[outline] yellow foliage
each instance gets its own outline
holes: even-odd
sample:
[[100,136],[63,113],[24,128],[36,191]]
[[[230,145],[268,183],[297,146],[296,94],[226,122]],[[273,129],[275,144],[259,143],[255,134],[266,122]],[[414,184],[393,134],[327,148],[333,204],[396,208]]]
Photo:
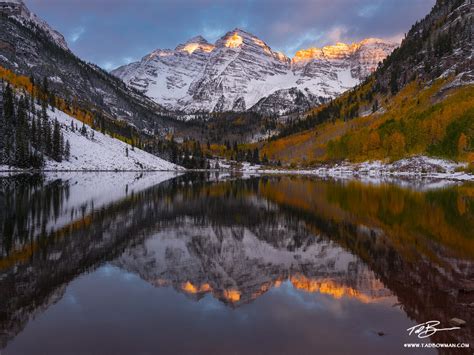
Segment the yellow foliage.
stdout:
[[458,150],[459,154],[463,154],[466,150],[468,146],[468,140],[467,136],[463,133],[461,133],[461,134],[458,141]]
[[[348,121],[338,120],[332,124],[328,122],[318,125],[312,129],[265,143],[261,149],[271,160],[280,160],[288,164],[301,164],[304,160],[312,162],[323,162],[335,158],[328,148],[335,147],[343,147],[342,156],[338,158],[346,158],[355,161],[359,161],[390,158],[394,159],[417,154],[426,154],[428,147],[443,140],[448,126],[474,107],[474,85],[469,85],[448,90],[444,89],[451,79],[443,79],[436,82],[429,87],[425,87],[422,83],[415,81],[406,86],[395,96],[387,100],[378,99],[385,102],[383,114],[376,113],[365,117],[359,117]],[[469,137],[462,135],[458,143],[459,159],[472,162],[474,153],[468,151],[469,147]],[[345,100],[349,94],[347,93],[334,101]],[[368,86],[361,86],[357,90],[367,90]],[[391,123],[394,129],[384,129]],[[318,112],[319,108],[312,111]],[[362,93],[357,97],[363,97]]]
[[[42,98],[44,100],[48,100],[47,94],[43,92],[39,86],[33,85],[29,77],[18,75],[10,70],[0,66],[0,78],[8,82],[17,89],[24,90],[28,93],[33,96]],[[56,108],[61,111],[87,125],[92,127],[94,123],[94,115],[91,110],[85,109],[78,104],[76,100],[71,104],[68,104],[62,97],[53,96],[52,99]],[[108,132],[113,137],[131,145],[132,140],[116,133]],[[113,121],[118,126],[122,125],[119,121]],[[100,110],[93,108],[91,109],[95,111],[100,111]],[[124,121],[122,124],[126,125]]]

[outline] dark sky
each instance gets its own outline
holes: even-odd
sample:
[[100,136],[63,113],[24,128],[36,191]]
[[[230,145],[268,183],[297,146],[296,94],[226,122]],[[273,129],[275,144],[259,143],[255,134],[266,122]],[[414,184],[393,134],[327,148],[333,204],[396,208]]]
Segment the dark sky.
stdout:
[[434,4],[436,0],[25,0],[26,5],[64,35],[71,49],[80,57],[108,69],[136,60],[157,48],[174,48],[179,44],[200,33],[209,41],[213,42],[228,31],[238,27],[257,35],[271,47],[292,57],[297,49],[330,44],[340,41],[349,42],[371,37],[399,40],[415,21],[425,16]]

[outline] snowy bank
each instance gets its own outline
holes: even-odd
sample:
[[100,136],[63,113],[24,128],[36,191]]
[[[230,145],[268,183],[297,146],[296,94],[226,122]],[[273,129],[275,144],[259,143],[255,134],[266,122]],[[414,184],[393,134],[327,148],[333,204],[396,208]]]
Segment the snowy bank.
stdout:
[[379,161],[365,162],[357,164],[347,162],[331,165],[322,165],[316,168],[308,169],[273,169],[247,163],[240,163],[224,161],[219,161],[219,168],[225,170],[231,170],[244,173],[273,174],[288,174],[311,175],[323,177],[349,178],[353,177],[380,178],[385,177],[413,179],[423,178],[443,180],[466,181],[474,181],[474,175],[459,170],[466,167],[466,163],[458,163],[451,161],[421,156],[417,156],[390,163]]
[[[45,156],[45,163],[44,170],[49,171],[168,171],[185,170],[183,168],[137,148],[132,149],[131,146],[119,140],[95,130],[87,125],[87,136],[81,134],[80,130],[83,124],[78,120],[58,110],[53,111],[49,108],[48,115],[52,122],[57,119],[61,127],[61,131],[64,136],[64,142],[69,141],[70,145],[70,159],[67,161],[57,162]],[[21,169],[0,165],[0,171],[21,171]],[[79,129],[71,130],[71,122]]]
[[[56,109],[55,113],[49,110],[48,114],[52,120],[57,119],[61,126],[65,141],[69,140],[71,148],[71,156],[69,161],[64,161],[60,163],[52,160],[48,160],[45,165],[45,170],[95,170],[108,171],[159,170],[163,171],[180,170],[178,166],[137,148],[131,149],[131,146],[119,140],[97,131],[94,131],[94,137],[84,137],[78,129],[73,132],[70,128],[71,120],[79,127],[83,126],[81,122]],[[92,129],[87,127],[90,135]],[[128,149],[128,157],[125,150]]]

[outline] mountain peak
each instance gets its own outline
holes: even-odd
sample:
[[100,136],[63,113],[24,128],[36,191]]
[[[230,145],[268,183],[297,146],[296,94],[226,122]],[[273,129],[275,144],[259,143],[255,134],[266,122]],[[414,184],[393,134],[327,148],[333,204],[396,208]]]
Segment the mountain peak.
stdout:
[[364,39],[359,42],[359,44],[363,45],[372,44],[376,44],[380,43],[383,44],[388,43],[392,43],[389,41],[378,38],[373,37],[369,37],[369,38]]
[[353,55],[363,47],[380,45],[385,47],[389,47],[389,51],[393,50],[396,46],[394,43],[384,40],[376,38],[369,38],[349,44],[338,42],[333,45],[328,45],[321,48],[316,47],[299,50],[293,59],[293,63],[305,62],[316,59],[326,59],[331,60],[347,58]]
[[268,55],[273,56],[273,52],[269,46],[263,41],[255,35],[240,28],[236,28],[233,30],[228,32],[223,36],[216,42],[216,47],[225,47],[235,49],[241,48],[242,46],[258,48],[258,47],[262,50]]
[[188,40],[183,44],[178,45],[175,50],[178,51],[183,52],[187,52],[188,54],[192,54],[197,50],[208,53],[214,50],[214,46],[208,42],[205,38],[200,35],[198,35]]
[[193,43],[204,44],[209,44],[209,42],[203,37],[204,36],[199,35],[195,36],[186,41],[185,44]]
[[58,32],[50,27],[46,22],[30,11],[22,0],[0,0],[0,15],[12,17],[16,18],[20,22],[25,25],[32,24],[39,27],[49,35],[49,36],[56,44],[64,49],[69,50],[66,42],[63,36]]
[[[251,109],[259,100],[272,96],[268,101],[264,101],[256,110],[264,110],[269,114],[281,114],[320,103],[322,98],[332,98],[357,84],[376,68],[379,62],[387,56],[390,51],[388,46],[371,45],[362,51],[356,51],[361,45],[339,43],[335,45],[322,48],[315,48],[299,52],[307,55],[299,62],[293,61],[282,53],[272,50],[265,42],[254,35],[240,28],[235,28],[218,39],[214,45],[210,44],[201,36],[194,37],[174,50],[158,51],[154,56],[160,56],[160,60],[150,61],[146,57],[143,62],[123,68],[113,73],[138,89],[143,91],[158,103],[170,109],[191,113],[199,112],[242,111]],[[279,105],[276,109],[275,102]]]

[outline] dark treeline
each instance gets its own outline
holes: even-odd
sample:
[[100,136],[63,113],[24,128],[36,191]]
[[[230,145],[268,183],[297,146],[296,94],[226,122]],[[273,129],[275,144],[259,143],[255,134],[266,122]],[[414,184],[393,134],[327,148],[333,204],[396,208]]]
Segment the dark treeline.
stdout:
[[266,165],[270,163],[266,155],[265,153],[261,159],[260,153],[258,148],[249,149],[238,146],[240,145],[234,141],[232,145],[230,141],[226,140],[224,144],[227,153],[230,154],[230,159],[239,162],[247,162],[255,164],[262,164]]
[[171,162],[189,169],[209,169],[214,168],[209,161],[210,156],[204,152],[199,142],[195,140],[186,140],[180,144],[175,141],[173,137],[169,140],[155,140],[143,148],[147,151]]
[[30,243],[36,237],[40,235],[45,235],[49,232],[47,227],[49,222],[58,218],[63,208],[69,197],[69,186],[66,181],[56,180],[46,184],[42,175],[23,174],[17,175],[13,178],[0,178],[0,236],[0,258],[9,254],[13,245]]
[[[37,102],[24,92],[22,95],[17,95],[10,85],[2,83],[0,86],[1,91],[0,100],[0,164],[20,168],[34,168],[39,169],[44,166],[45,156],[58,162],[69,159],[70,151],[70,147],[69,142],[65,142],[60,126],[57,120],[52,121],[48,116],[48,102],[40,97],[37,98]],[[39,103],[40,109],[37,108]]]

